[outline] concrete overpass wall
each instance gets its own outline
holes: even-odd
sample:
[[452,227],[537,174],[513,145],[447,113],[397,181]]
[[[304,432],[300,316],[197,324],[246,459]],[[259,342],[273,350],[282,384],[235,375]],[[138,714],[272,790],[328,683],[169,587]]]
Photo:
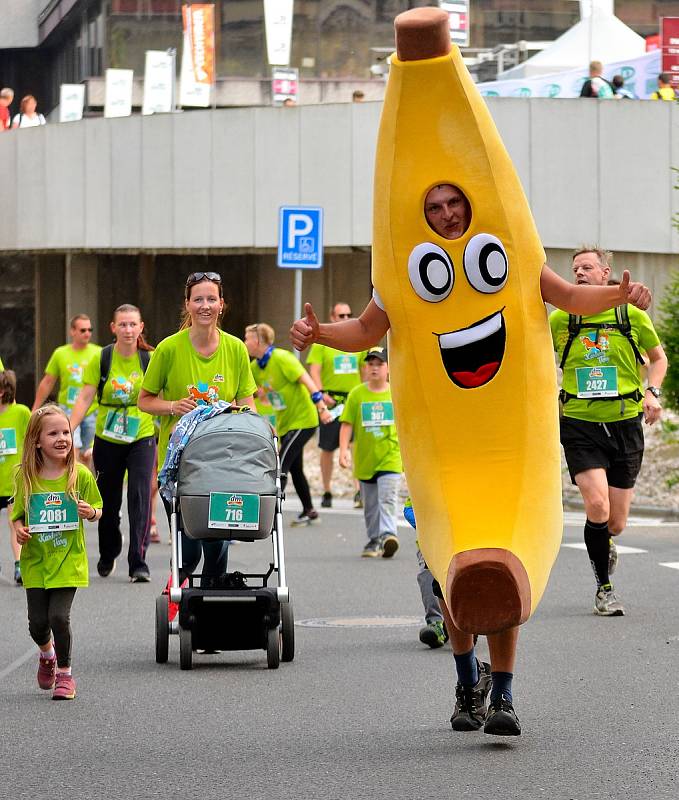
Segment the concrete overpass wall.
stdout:
[[[0,137],[0,161],[3,165],[3,189],[0,193],[0,252],[42,251],[213,252],[260,251],[276,247],[278,207],[283,204],[313,204],[325,207],[327,248],[371,245],[372,170],[381,103],[334,105],[216,110],[110,120],[100,118],[13,132]],[[564,249],[595,240],[614,250],[654,254],[679,253],[679,234],[671,227],[672,214],[679,212],[679,196],[672,167],[679,164],[679,106],[670,103],[490,98],[489,106],[520,175],[546,248]]]

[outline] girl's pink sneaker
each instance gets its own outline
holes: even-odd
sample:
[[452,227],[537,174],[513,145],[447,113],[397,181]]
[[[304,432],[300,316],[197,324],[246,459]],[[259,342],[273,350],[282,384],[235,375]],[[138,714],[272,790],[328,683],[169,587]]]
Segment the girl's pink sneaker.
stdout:
[[54,693],[53,693],[52,700],[70,700],[74,698],[76,694],[76,684],[71,674],[60,672],[56,674]]
[[55,684],[56,658],[47,658],[39,657],[39,663],[37,675],[37,679],[39,687],[44,690],[52,690]]

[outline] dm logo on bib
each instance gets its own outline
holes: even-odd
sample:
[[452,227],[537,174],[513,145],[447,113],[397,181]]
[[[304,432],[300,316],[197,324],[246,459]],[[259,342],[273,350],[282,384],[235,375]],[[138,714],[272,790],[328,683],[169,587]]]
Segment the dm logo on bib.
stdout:
[[589,377],[592,378],[602,378],[604,374],[602,370],[599,368],[595,367],[590,370]]
[[232,507],[243,508],[243,500],[242,496],[238,495],[231,495],[226,502],[227,507]]
[[45,507],[61,507],[62,503],[62,497],[57,493],[50,493],[47,497],[44,503]]
[[213,385],[209,385],[205,382],[200,382],[195,385],[188,385],[187,389],[190,397],[195,400],[198,405],[210,405],[216,403],[219,399],[219,388]]

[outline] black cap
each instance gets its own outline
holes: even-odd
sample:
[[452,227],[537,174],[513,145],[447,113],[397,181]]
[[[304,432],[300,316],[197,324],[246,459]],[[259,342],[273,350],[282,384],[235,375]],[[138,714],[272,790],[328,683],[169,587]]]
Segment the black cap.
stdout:
[[380,360],[386,364],[388,360],[386,348],[380,347],[372,347],[367,353],[364,360],[366,362],[372,358],[376,358]]

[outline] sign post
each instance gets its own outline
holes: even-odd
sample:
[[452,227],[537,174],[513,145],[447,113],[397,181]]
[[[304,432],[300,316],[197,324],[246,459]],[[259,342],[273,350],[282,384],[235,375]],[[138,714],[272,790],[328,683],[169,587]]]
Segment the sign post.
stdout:
[[[279,211],[279,228],[277,265],[281,268],[295,268],[294,303],[294,319],[302,317],[302,270],[307,269],[321,269],[323,262],[323,209],[319,207],[293,206],[282,206]],[[300,354],[296,351],[298,359]]]

